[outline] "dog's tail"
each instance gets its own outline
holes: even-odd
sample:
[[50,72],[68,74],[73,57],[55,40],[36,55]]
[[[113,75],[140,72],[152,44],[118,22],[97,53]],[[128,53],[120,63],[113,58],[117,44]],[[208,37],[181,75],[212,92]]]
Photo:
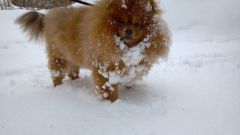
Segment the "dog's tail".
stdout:
[[33,11],[29,12],[28,12],[18,18],[15,22],[21,26],[21,29],[29,35],[29,39],[32,40],[36,40],[40,39],[43,35],[44,29],[44,19],[45,15],[44,14]]

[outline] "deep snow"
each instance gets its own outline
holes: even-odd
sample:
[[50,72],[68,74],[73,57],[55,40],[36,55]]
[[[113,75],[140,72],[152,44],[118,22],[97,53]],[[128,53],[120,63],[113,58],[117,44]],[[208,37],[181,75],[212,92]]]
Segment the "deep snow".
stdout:
[[28,42],[26,35],[22,34],[17,25],[13,24],[16,17],[25,12],[20,10],[10,11],[0,11],[0,64],[0,135],[30,135],[34,134],[45,135],[53,134],[64,135],[102,135],[197,135],[240,135],[240,129],[240,24],[240,0],[206,0],[202,1],[192,0],[179,1],[175,0],[161,0],[161,6],[164,10],[164,17],[169,24],[172,31],[173,38],[173,42],[168,60],[155,65],[148,76],[144,78],[143,84],[140,84],[131,90],[120,90],[120,99],[116,102],[112,104],[109,102],[101,100],[95,93],[89,77],[90,72],[85,70],[81,72],[81,79],[74,81],[66,80],[62,86],[53,89],[50,78],[50,74],[47,68],[47,61],[44,47],[39,43]]

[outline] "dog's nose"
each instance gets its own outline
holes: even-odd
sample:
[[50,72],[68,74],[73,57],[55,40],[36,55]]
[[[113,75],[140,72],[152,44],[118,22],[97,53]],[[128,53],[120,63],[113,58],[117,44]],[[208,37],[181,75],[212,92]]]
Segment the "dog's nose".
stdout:
[[131,38],[131,36],[133,32],[131,29],[127,29],[125,30],[126,36],[127,38]]

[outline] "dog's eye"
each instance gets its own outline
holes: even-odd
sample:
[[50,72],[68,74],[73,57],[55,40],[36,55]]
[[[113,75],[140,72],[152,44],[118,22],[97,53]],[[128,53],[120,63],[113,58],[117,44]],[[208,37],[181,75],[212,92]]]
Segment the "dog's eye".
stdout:
[[121,25],[125,25],[125,22],[121,20],[116,20],[117,23]]
[[137,28],[142,28],[143,27],[140,23],[136,23],[133,25]]
[[135,23],[134,25],[135,27],[139,27],[141,25],[139,23]]

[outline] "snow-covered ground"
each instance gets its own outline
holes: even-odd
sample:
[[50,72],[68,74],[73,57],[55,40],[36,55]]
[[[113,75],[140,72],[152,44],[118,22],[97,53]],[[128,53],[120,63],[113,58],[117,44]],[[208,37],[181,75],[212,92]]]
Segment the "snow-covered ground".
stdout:
[[120,100],[112,104],[97,97],[91,85],[88,71],[81,71],[81,79],[74,81],[66,80],[62,86],[53,89],[49,72],[47,68],[47,61],[44,47],[40,44],[29,42],[14,23],[15,18],[25,12],[20,10],[10,11],[0,11],[0,107],[0,135],[108,135],[240,135],[240,16],[240,0],[186,0],[182,1],[174,0],[161,0],[161,6],[164,10],[164,16],[171,28],[173,37],[173,42],[168,61],[155,65],[148,76],[144,79],[143,84],[140,84],[131,90],[120,90]]

